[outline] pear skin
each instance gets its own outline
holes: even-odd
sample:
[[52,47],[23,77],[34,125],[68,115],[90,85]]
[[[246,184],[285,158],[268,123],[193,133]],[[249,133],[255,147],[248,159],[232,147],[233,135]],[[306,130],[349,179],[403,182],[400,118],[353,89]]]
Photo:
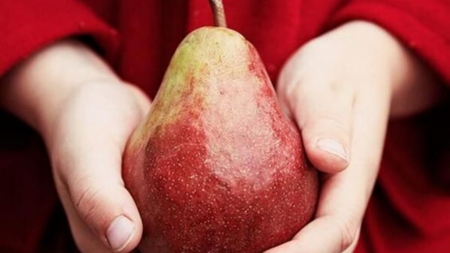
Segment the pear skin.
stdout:
[[144,253],[258,253],[289,240],[314,217],[318,196],[318,173],[306,159],[299,131],[293,122],[284,115],[278,103],[274,89],[256,50],[243,36],[232,30],[220,27],[203,27],[189,34],[176,50],[146,119],[135,131],[129,141],[124,155],[123,176],[126,185],[135,200],[141,215],[144,227],[144,233],[139,249]]

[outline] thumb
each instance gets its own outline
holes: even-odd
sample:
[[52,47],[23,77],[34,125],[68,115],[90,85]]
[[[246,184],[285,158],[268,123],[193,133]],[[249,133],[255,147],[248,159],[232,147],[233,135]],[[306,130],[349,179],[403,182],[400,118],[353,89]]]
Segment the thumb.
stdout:
[[64,110],[54,127],[46,139],[52,160],[56,186],[67,216],[75,242],[82,252],[129,252],[138,245],[142,232],[142,224],[138,210],[131,196],[124,186],[121,174],[122,160],[122,154],[128,137],[141,119],[149,104],[147,99],[137,97],[140,93],[136,90],[126,86],[106,84],[85,85],[67,101]]
[[[74,238],[79,248],[84,252],[128,252],[135,248],[140,241],[142,226],[137,208],[130,194],[125,188],[121,178],[121,153],[106,142],[90,147],[97,152],[81,153],[79,158],[70,161],[71,165],[66,167],[57,182],[61,198],[67,214]],[[101,239],[95,241],[95,237]]]
[[[351,103],[352,99],[344,92],[335,93],[332,89],[327,89],[326,84],[322,90],[319,85],[314,85],[315,87],[308,92],[308,95],[299,95],[297,100],[292,103],[293,105],[294,116],[302,132],[306,152],[311,162],[319,169],[328,173],[335,173],[344,169],[348,166],[350,159],[350,147],[352,135],[352,114],[353,108]],[[329,105],[329,101],[333,101],[333,106]]]
[[289,110],[301,130],[305,148],[308,157],[315,167],[324,172],[329,173],[335,173],[345,169],[348,165],[350,161],[350,147],[352,135],[353,92],[351,88],[345,86],[341,83],[336,81],[332,81],[325,75],[307,75],[299,77],[302,72],[298,66],[295,56],[285,67],[280,76],[278,90],[281,106]]

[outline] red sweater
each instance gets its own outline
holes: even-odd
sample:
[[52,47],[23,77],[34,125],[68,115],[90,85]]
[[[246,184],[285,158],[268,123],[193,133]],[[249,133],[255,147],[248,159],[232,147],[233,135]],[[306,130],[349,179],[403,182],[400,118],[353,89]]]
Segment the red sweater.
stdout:
[[[173,0],[169,1],[147,0],[38,0],[22,0],[18,1],[0,1],[0,76],[31,53],[60,38],[76,36],[93,46],[115,69],[122,78],[139,86],[151,96],[155,95],[165,69],[174,50],[186,33],[201,26],[213,24],[207,0]],[[406,253],[425,252],[446,253],[450,251],[450,126],[446,121],[450,107],[444,105],[424,114],[390,123],[380,175],[365,218],[357,253],[386,253],[391,252]],[[224,0],[230,28],[237,30],[253,43],[260,53],[271,78],[275,81],[281,66],[288,56],[301,45],[329,29],[349,20],[360,19],[372,21],[386,28],[434,69],[441,77],[444,83],[450,83],[450,5],[448,0],[266,0]],[[49,163],[45,149],[38,135],[18,119],[0,109],[0,252],[69,252],[73,245],[52,181]]]

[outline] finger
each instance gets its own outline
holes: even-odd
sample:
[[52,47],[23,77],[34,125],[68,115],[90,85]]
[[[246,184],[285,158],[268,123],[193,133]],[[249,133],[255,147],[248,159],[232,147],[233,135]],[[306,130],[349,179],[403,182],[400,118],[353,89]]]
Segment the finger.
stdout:
[[[70,201],[65,202],[66,210],[72,214],[68,216],[74,226],[74,235],[84,235],[80,232],[85,230],[81,224],[87,224],[90,228],[106,245],[116,252],[127,252],[136,246],[140,239],[142,227],[138,211],[131,196],[125,188],[121,178],[121,154],[120,150],[114,148],[113,143],[105,141],[101,142],[92,141],[92,143],[85,143],[96,152],[79,152],[79,157],[75,159],[65,159],[65,163],[70,161],[71,165],[66,167],[66,173],[61,176],[61,180],[65,185]],[[82,151],[83,147],[78,148]]]
[[[264,253],[341,253],[348,249],[351,245],[355,244],[358,238],[358,233],[367,201],[368,196],[361,193],[367,188],[366,183],[370,180],[362,173],[358,175],[359,170],[355,170],[350,166],[347,170],[340,172],[329,177],[323,182],[323,186],[316,218],[299,232],[292,240],[288,242],[270,250]],[[360,181],[355,183],[359,178]]]
[[345,253],[353,253],[355,250],[359,242],[360,235],[361,229],[362,228],[359,228],[355,237],[355,239],[349,247],[344,251],[342,252]]
[[[305,228],[307,232],[303,238],[299,239],[301,235],[299,235],[291,241],[271,250],[264,252],[267,253],[286,253],[303,252],[326,253],[352,253],[357,246],[359,235],[359,228],[345,228],[346,225],[341,222],[333,220],[333,218],[329,217],[317,220]],[[313,234],[321,234],[321,238],[313,237],[307,237]],[[326,248],[320,245],[324,242],[332,242],[326,244]],[[308,244],[302,243],[307,240],[311,240]],[[350,232],[356,229],[356,233]]]
[[347,169],[336,174],[328,175],[323,181],[316,218],[304,228],[290,241],[266,252],[271,253],[339,253],[351,250],[357,239],[362,218],[375,181],[381,155],[388,112],[388,103],[382,99],[374,99],[378,96],[371,97],[374,92],[384,92],[375,90],[360,97],[354,110],[352,149],[353,158]]
[[284,107],[288,107],[292,111],[293,115],[301,130],[306,152],[309,159],[315,167],[322,171],[330,173],[335,173],[344,169],[348,166],[350,159],[352,125],[353,101],[353,91],[351,86],[330,80],[322,75],[313,75],[314,79],[296,76],[280,79],[280,83],[286,80],[290,84],[279,84],[282,86],[287,86],[281,96],[285,96],[280,101],[286,101]]
[[[353,106],[351,101],[353,100],[351,91],[343,89],[342,87],[332,87],[333,83],[325,82],[323,83],[318,82],[316,85],[299,85],[299,93],[298,98],[293,105],[295,113],[294,115],[302,132],[306,152],[311,162],[320,170],[325,172],[334,173],[343,170],[348,166],[350,158],[350,150]],[[332,100],[332,105],[329,104]]]
[[[59,194],[63,203],[66,214],[68,218],[69,223],[72,233],[73,237],[78,248],[82,252],[110,253],[115,251],[111,247],[108,241],[106,236],[102,235],[95,231],[92,227],[87,225],[86,220],[81,217],[77,207],[72,203],[70,193],[65,190],[60,190]],[[125,248],[122,252],[128,252],[127,248],[132,248],[133,241],[132,243],[131,241],[129,247]],[[129,215],[133,217],[133,214]]]
[[96,144],[91,142],[89,146],[94,148],[95,152],[83,153],[79,158],[69,161],[73,163],[67,169],[72,171],[64,175],[61,181],[65,183],[69,200],[65,202],[66,210],[71,213],[68,216],[73,226],[74,235],[84,242],[78,245],[85,245],[86,230],[83,224],[87,224],[89,227],[103,243],[115,252],[127,252],[136,246],[140,239],[142,228],[140,216],[131,196],[125,188],[121,178],[120,169],[121,162],[119,150],[115,150],[106,146],[114,147],[110,143],[105,142]]
[[147,114],[150,107],[151,101],[149,97],[138,87],[132,84],[126,84],[129,89],[129,90],[134,97],[136,101],[138,104],[137,108],[140,110],[140,115],[144,116],[145,115]]
[[353,188],[347,186],[352,180],[348,179],[348,171],[350,168],[329,178],[325,183],[323,191],[327,194],[322,194],[316,219],[314,220],[305,227],[290,241],[264,253],[341,253],[350,248],[350,246],[355,244],[358,238],[358,233],[365,207],[367,201],[362,194],[356,193]]
[[[344,223],[340,221],[334,220],[334,218],[329,217],[325,217],[317,220],[305,227],[301,234],[292,240],[278,247],[265,252],[266,253],[295,253],[299,252],[318,253],[341,253],[348,249],[350,245],[354,245],[357,241],[357,234],[349,233],[353,229],[358,229],[356,228],[346,228]],[[316,236],[312,236],[315,234],[321,234],[320,238]],[[325,241],[326,243],[322,245]]]
[[[124,99],[124,93],[130,90],[120,88],[106,91],[101,84],[100,87],[90,89],[81,92],[75,101],[69,101],[69,106],[65,110],[67,116],[62,116],[59,129],[67,129],[53,137],[53,142],[57,144],[52,147],[51,151],[55,177],[57,187],[68,217],[74,237],[78,245],[83,252],[128,252],[138,245],[142,231],[142,225],[137,208],[131,196],[124,186],[121,176],[122,153],[127,139],[144,110],[137,110],[136,105]],[[100,92],[102,96],[92,95],[96,92]]]

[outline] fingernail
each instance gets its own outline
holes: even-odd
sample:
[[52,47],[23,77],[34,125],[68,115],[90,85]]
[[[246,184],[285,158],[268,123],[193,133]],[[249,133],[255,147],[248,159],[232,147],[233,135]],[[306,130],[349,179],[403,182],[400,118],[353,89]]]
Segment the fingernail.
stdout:
[[323,138],[318,140],[317,145],[320,149],[324,150],[330,153],[340,157],[346,161],[348,160],[347,154],[342,144],[337,141],[333,139],[327,138]]
[[129,219],[122,215],[115,218],[107,230],[106,235],[109,244],[112,250],[117,252],[123,249],[127,246],[130,241],[135,230],[135,224]]

